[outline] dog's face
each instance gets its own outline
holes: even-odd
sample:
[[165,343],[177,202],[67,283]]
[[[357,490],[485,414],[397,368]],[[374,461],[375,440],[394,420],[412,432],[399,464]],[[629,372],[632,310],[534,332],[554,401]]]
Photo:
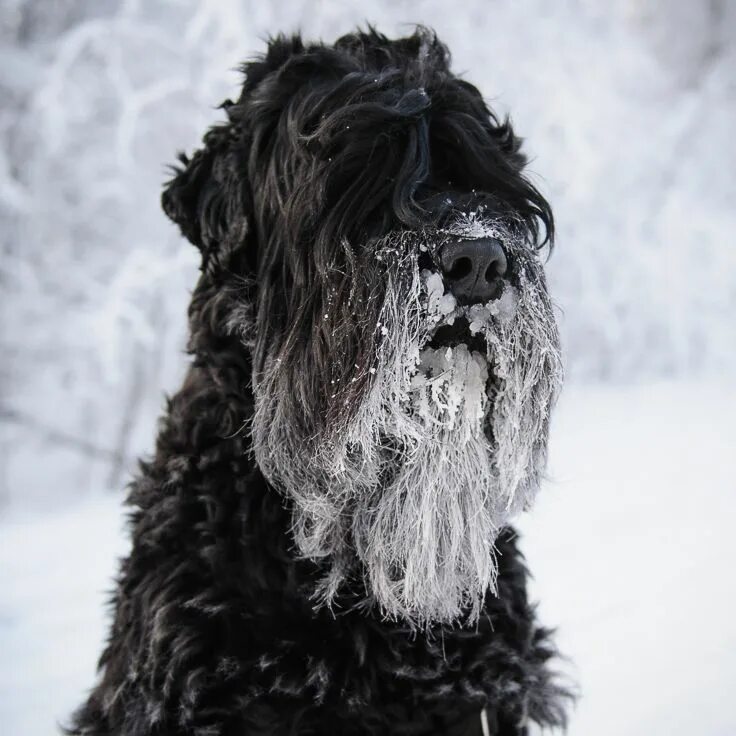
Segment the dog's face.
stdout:
[[300,553],[323,564],[326,572],[316,596],[330,604],[344,586],[365,586],[367,602],[375,601],[385,615],[420,625],[476,618],[497,571],[493,543],[508,518],[531,502],[544,469],[549,413],[561,381],[560,344],[537,250],[553,235],[550,207],[522,174],[525,160],[509,124],[497,121],[475,88],[450,74],[446,49],[429,32],[422,31],[394,43],[372,31],[343,37],[333,46],[304,46],[298,38],[273,40],[264,59],[248,64],[242,98],[225,106],[230,122],[207,133],[204,146],[178,173],[163,195],[164,208],[205,255],[204,280],[233,295],[226,320],[252,356],[254,413],[250,426],[254,455],[266,478],[292,501],[294,538]]

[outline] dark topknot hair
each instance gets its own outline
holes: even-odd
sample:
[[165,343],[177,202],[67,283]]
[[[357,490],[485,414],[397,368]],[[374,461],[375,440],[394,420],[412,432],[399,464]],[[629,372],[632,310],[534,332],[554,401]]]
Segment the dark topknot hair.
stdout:
[[[254,369],[259,374],[269,352],[311,379],[294,385],[295,415],[317,425],[327,417],[335,366],[351,367],[373,352],[379,300],[380,276],[357,265],[371,242],[395,230],[436,228],[455,214],[484,206],[503,218],[534,248],[553,242],[554,226],[550,206],[523,174],[526,158],[507,118],[502,122],[489,110],[477,88],[449,72],[449,51],[430,30],[419,27],[410,37],[393,41],[371,28],[341,37],[333,46],[305,44],[298,35],[271,38],[266,54],[244,65],[245,80],[239,100],[222,103],[229,120],[208,130],[203,147],[189,159],[182,155],[180,168],[163,193],[163,208],[202,252],[206,278],[227,280],[237,276],[249,291],[255,322]],[[356,392],[364,390],[362,379],[353,385]]]
[[[274,230],[292,237],[279,249],[262,242],[247,260],[263,274],[281,259],[301,258],[306,244],[339,246],[341,237],[355,243],[395,227],[418,227],[456,207],[458,196],[490,192],[523,222],[533,246],[554,243],[554,222],[549,204],[521,172],[527,161],[508,118],[501,121],[486,105],[477,88],[449,72],[450,54],[433,32],[421,26],[409,37],[392,41],[371,27],[339,38],[332,47],[304,43],[299,35],[271,37],[267,52],[242,66],[245,78],[239,101],[223,103],[229,122],[213,127],[204,138],[204,147],[190,159],[184,156],[162,195],[163,209],[210,261],[233,232],[244,232],[243,218],[253,217],[252,229],[265,241]],[[288,227],[274,227],[277,218]]]

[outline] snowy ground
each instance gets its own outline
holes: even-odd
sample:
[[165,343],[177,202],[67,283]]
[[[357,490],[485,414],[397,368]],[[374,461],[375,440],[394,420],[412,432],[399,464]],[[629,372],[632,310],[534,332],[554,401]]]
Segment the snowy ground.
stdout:
[[736,515],[736,386],[679,383],[626,388],[614,387],[567,390],[553,426],[550,473],[552,481],[522,525],[523,547],[536,580],[532,594],[541,601],[540,614],[545,622],[559,625],[559,646],[575,663],[582,695],[569,732],[575,736],[734,736],[736,732],[736,579],[733,574],[736,550],[733,526]]
[[[733,736],[736,732],[736,621],[732,607],[736,604],[734,510],[736,388],[721,385],[674,383],[635,387],[569,388],[560,404],[553,430],[550,480],[534,512],[523,520],[524,547],[535,575],[534,595],[542,601],[540,612],[546,622],[559,625],[559,646],[571,659],[583,693],[570,727],[571,736]],[[49,517],[14,515],[0,523],[0,719],[5,733],[15,736],[47,736],[81,698],[93,677],[94,663],[105,632],[103,604],[118,557],[125,549],[121,508],[116,498],[97,496]]]

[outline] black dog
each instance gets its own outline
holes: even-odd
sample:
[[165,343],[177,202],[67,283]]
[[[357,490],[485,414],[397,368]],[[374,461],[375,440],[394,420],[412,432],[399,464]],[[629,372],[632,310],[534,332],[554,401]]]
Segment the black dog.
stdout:
[[272,41],[265,56],[247,64],[241,98],[223,103],[228,122],[211,129],[193,158],[184,157],[163,194],[163,208],[203,255],[202,273],[190,307],[192,365],[181,390],[170,400],[152,463],[144,463],[131,491],[133,551],[123,565],[114,599],[115,620],[101,663],[101,680],[69,729],[75,734],[238,736],[249,734],[525,734],[528,722],[562,726],[567,695],[548,666],[555,653],[546,630],[537,626],[526,593],[526,571],[508,520],[531,502],[543,474],[549,413],[561,379],[557,332],[537,251],[554,238],[550,207],[522,173],[526,161],[511,127],[490,112],[476,88],[450,73],[447,49],[426,29],[394,42],[371,29],[343,37],[331,47],[282,36]]

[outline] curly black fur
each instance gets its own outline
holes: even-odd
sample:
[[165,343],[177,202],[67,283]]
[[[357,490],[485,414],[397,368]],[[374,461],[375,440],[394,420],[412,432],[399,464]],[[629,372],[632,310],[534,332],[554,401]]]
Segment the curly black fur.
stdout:
[[421,629],[383,616],[355,567],[327,607],[315,604],[314,592],[330,563],[300,555],[292,541],[293,502],[269,485],[254,457],[251,433],[259,377],[269,361],[279,360],[291,383],[289,419],[311,437],[344,420],[369,387],[369,370],[344,383],[336,401],[330,382],[348,375],[353,364],[368,362],[377,348],[375,294],[381,270],[355,278],[362,248],[393,231],[439,228],[453,213],[484,205],[533,247],[553,240],[553,219],[548,204],[522,174],[525,159],[510,124],[496,119],[473,86],[450,74],[447,49],[426,29],[393,42],[371,29],[343,37],[332,46],[304,44],[298,36],[273,38],[265,56],[247,64],[241,99],[223,104],[228,121],[206,133],[203,149],[181,162],[163,195],[164,210],[203,254],[202,274],[190,306],[192,364],[182,389],[169,401],[152,462],[144,463],[129,495],[133,548],[122,567],[113,599],[114,620],[97,687],[75,717],[69,733],[120,736],[287,734],[480,734],[480,711],[485,707],[492,734],[524,735],[527,722],[562,726],[567,695],[549,668],[554,651],[548,630],[538,627],[526,594],[527,573],[512,530],[504,529],[496,542],[498,565],[497,591],[486,594],[480,618],[470,627],[437,624]]

